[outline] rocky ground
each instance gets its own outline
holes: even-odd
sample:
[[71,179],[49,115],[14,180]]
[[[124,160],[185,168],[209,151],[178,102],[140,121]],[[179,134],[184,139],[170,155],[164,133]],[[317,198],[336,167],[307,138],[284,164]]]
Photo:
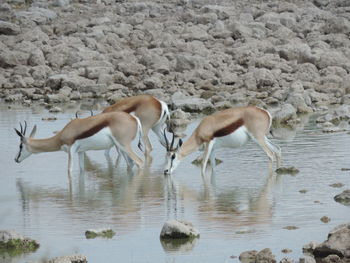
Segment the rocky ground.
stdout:
[[207,112],[236,105],[249,103],[269,108],[274,107],[278,120],[285,121],[295,118],[296,113],[311,112],[335,104],[350,103],[350,0],[279,1],[177,0],[154,1],[90,0],[3,0],[0,5],[0,95],[6,102],[19,101],[28,105],[34,100],[51,105],[58,102],[100,97],[111,102],[125,96],[143,93],[152,94],[188,112]]

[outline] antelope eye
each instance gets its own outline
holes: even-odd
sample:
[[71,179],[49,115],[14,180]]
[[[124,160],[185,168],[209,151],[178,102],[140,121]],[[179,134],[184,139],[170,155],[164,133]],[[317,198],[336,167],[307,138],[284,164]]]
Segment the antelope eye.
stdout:
[[176,156],[175,155],[174,153],[171,157],[172,160],[174,160]]

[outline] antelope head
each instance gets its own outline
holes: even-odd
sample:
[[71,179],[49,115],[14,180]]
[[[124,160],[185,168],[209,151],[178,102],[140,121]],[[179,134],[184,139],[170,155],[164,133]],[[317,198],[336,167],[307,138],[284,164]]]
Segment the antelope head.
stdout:
[[36,124],[27,139],[26,137],[27,125],[26,120],[24,123],[24,129],[21,123],[20,124],[20,131],[15,128],[15,131],[20,138],[19,152],[17,154],[15,158],[15,162],[19,163],[31,155],[32,153],[30,150],[30,146],[28,143],[28,138],[29,138],[31,138],[35,135],[36,131]]
[[171,174],[178,165],[180,161],[179,158],[179,150],[183,142],[182,141],[180,138],[177,144],[175,148],[174,146],[175,138],[175,135],[173,131],[171,131],[172,135],[172,139],[170,144],[169,141],[166,135],[166,131],[164,128],[164,136],[166,144],[166,148],[167,152],[166,157],[166,163],[164,171],[164,174],[167,175]]

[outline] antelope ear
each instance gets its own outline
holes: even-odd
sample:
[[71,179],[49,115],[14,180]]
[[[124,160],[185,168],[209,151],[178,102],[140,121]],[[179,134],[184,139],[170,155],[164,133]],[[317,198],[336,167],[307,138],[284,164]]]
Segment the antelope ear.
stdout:
[[23,138],[24,137],[22,133],[20,132],[15,128],[14,129],[15,131],[19,137]]
[[37,127],[35,124],[29,136],[30,138],[34,137],[35,133],[36,134]]

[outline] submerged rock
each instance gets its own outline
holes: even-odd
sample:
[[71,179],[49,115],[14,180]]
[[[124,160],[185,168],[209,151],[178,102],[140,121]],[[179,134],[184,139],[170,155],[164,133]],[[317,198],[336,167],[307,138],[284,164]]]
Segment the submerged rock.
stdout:
[[299,171],[296,167],[292,166],[288,166],[290,167],[281,167],[275,170],[277,171],[274,171],[278,174],[291,174],[293,175],[299,173]]
[[249,250],[251,251],[246,251],[241,253],[239,257],[239,260],[243,263],[255,263],[257,254],[258,252],[255,250]]
[[347,206],[350,206],[350,189],[343,191],[342,193],[335,196],[334,199],[335,201]]
[[96,229],[90,229],[85,232],[85,235],[87,239],[92,239],[97,237],[108,238],[112,238],[116,233],[111,229],[100,229],[94,230]]
[[283,228],[283,229],[290,230],[295,230],[299,228],[295,226],[286,226],[284,227]]
[[164,251],[169,252],[167,251],[174,252],[172,251],[187,252],[192,251],[196,244],[197,244],[198,240],[197,238],[189,238],[183,239],[185,238],[175,239],[164,239],[164,238],[160,240],[161,242],[162,248],[163,246]]
[[86,256],[82,255],[72,255],[70,256],[63,256],[57,257],[48,261],[48,263],[86,263],[88,262]]
[[275,263],[276,261],[275,257],[272,253],[271,249],[270,248],[266,248],[258,252],[255,250],[254,250],[243,252],[240,254],[239,259],[242,263]]
[[200,236],[200,235],[199,231],[195,228],[194,227],[192,223],[186,221],[170,220],[164,224],[160,234],[160,237],[164,239],[172,239],[191,238],[195,238]]
[[[196,159],[191,162],[193,165],[200,166],[202,163],[203,156],[198,156]],[[221,159],[215,158],[215,165],[218,165],[222,163],[223,161]],[[208,160],[208,164],[210,164],[210,160]]]
[[11,230],[0,230],[0,251],[5,251],[12,255],[16,255],[24,253],[33,252],[39,248],[40,244],[36,241],[29,238],[25,238],[20,234],[15,231]]

